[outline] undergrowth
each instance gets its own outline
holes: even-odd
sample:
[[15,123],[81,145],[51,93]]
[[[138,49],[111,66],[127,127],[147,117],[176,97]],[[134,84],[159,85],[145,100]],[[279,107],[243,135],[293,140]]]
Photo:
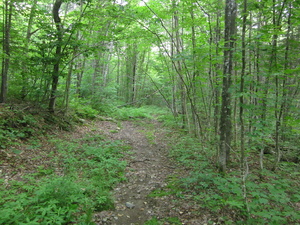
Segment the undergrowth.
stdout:
[[184,167],[189,169],[189,174],[184,178],[173,179],[166,188],[166,190],[157,190],[152,193],[153,196],[160,196],[172,194],[180,196],[193,201],[197,204],[205,211],[211,212],[211,215],[218,215],[210,221],[211,223],[218,222],[228,224],[300,224],[300,218],[299,210],[300,200],[300,187],[298,178],[300,174],[299,167],[293,163],[281,162],[279,170],[275,172],[267,170],[261,171],[256,168],[253,162],[249,168],[249,173],[245,182],[242,181],[244,177],[241,173],[239,168],[234,168],[225,175],[218,173],[211,160],[214,156],[212,151],[201,146],[199,142],[192,137],[182,136],[179,138],[176,136],[170,154],[174,158]]
[[146,119],[144,118],[150,119],[157,116],[161,116],[165,114],[167,110],[159,107],[151,106],[142,106],[140,107],[130,107],[116,108],[110,115],[115,118],[119,120],[131,120]]
[[56,130],[56,129],[69,131],[72,130],[73,126],[76,122],[78,118],[76,118],[75,114],[67,114],[59,113],[55,114],[49,113],[46,109],[32,105],[20,104],[11,106],[3,104],[0,107],[0,149],[5,149],[11,147],[9,146],[17,145],[21,142],[27,141],[32,138],[40,136],[45,134],[50,131]]
[[176,225],[180,225],[182,224],[178,218],[176,217],[171,217],[165,218],[160,220],[154,217],[154,218],[151,219],[145,222],[144,225],[160,225],[169,224]]
[[0,105],[0,149],[4,149],[14,145],[18,145],[18,143],[33,137],[37,137],[50,131],[57,129],[71,131],[75,124],[82,123],[86,119],[90,120],[98,118],[104,120],[108,117],[117,120],[130,120],[153,119],[153,117],[163,117],[166,113],[166,109],[153,106],[127,107],[118,108],[110,104],[102,104],[101,107],[97,105],[97,107],[90,105],[88,101],[80,99],[80,100],[70,102],[70,108],[65,112],[62,108],[59,113],[53,114],[49,113],[46,109],[32,105],[21,104],[12,106],[8,105]]
[[64,140],[52,137],[52,141],[57,149],[57,154],[53,156],[52,164],[54,168],[45,168],[41,165],[35,173],[24,175],[20,181],[8,181],[1,178],[0,195],[0,224],[26,224],[30,225],[39,224],[93,224],[92,219],[94,211],[100,211],[113,208],[114,206],[110,191],[116,183],[124,179],[123,173],[126,163],[119,160],[123,152],[129,148],[123,145],[120,141],[113,142],[105,141],[103,136],[93,135],[81,139],[64,141]]
[[12,110],[7,107],[1,107],[0,116],[0,148],[4,149],[5,148],[9,146],[18,143],[15,141],[19,139],[22,140],[28,138],[35,134],[38,129],[38,125],[35,117],[30,114],[26,114],[21,112],[21,111]]

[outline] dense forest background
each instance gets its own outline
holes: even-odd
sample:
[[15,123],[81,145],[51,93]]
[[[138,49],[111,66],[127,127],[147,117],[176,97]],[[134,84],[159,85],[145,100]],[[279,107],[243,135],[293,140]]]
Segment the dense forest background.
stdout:
[[[209,151],[214,152],[212,160],[220,172],[226,173],[232,166],[230,161],[238,161],[240,169],[246,178],[249,172],[249,163],[255,162],[260,171],[268,170],[275,171],[279,168],[281,162],[299,163],[300,157],[300,86],[300,2],[291,0],[207,0],[203,1],[191,0],[120,0],[116,1],[100,0],[30,0],[22,1],[2,0],[0,16],[1,20],[1,83],[0,102],[12,108],[19,104],[25,107],[38,107],[50,113],[67,116],[73,114],[88,115],[96,112],[108,116],[121,108],[138,107],[149,105],[168,108],[177,126],[196,139]],[[272,156],[266,160],[266,153]]]
[[[202,141],[217,143],[215,147],[220,149],[219,163],[222,170],[225,170],[231,148],[239,149],[245,159],[245,149],[261,149],[272,148],[278,156],[273,168],[281,159],[283,149],[299,153],[299,77],[299,15],[299,2],[286,0],[282,1],[209,1],[68,1],[8,1],[3,1],[1,13],[2,49],[1,92],[0,99],[1,103],[30,102],[43,107],[53,113],[58,110],[66,113],[75,108],[82,108],[89,106],[100,111],[126,106],[139,106],[147,104],[168,107],[181,127],[198,137]],[[263,169],[263,159],[260,163]]]

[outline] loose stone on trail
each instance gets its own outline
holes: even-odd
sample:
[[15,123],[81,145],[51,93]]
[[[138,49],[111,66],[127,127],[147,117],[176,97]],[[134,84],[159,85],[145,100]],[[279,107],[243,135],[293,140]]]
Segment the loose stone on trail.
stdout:
[[125,205],[127,208],[132,209],[136,206],[134,204],[130,202],[126,202]]

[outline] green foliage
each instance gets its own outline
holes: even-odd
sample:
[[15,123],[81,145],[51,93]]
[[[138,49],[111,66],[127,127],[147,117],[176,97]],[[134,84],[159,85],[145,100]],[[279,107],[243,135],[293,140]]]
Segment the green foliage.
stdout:
[[169,109],[165,107],[161,107],[153,105],[144,105],[146,106],[141,106],[142,110],[143,109],[152,115],[156,118],[160,118],[158,117],[166,115],[170,114]]
[[281,178],[277,180],[279,177],[269,179],[268,182],[259,181],[256,179],[249,179],[246,184],[246,199],[244,196],[242,180],[237,174],[233,173],[229,174],[225,177],[214,171],[205,170],[201,169],[191,173],[189,177],[182,179],[181,183],[187,191],[189,193],[193,195],[195,201],[214,212],[224,214],[230,210],[234,211],[235,216],[234,221],[245,224],[266,224],[290,224],[299,221],[300,216],[294,213],[295,209],[295,205],[298,201],[297,195],[298,191],[293,181],[287,179]]
[[167,127],[173,128],[177,128],[178,127],[178,123],[177,118],[173,118],[175,117],[170,113],[166,114],[163,114],[158,116],[157,120],[160,122],[161,122]]
[[145,222],[144,225],[160,225],[167,224],[176,225],[180,225],[182,224],[180,220],[176,217],[170,217],[158,220],[158,219],[154,217],[154,218],[151,219]]
[[[158,197],[172,195],[192,201],[204,208],[210,211],[212,215],[221,215],[230,224],[297,224],[300,220],[300,215],[295,212],[299,203],[299,188],[298,179],[299,173],[296,164],[288,163],[280,163],[278,172],[266,171],[260,172],[255,170],[250,173],[245,184],[240,173],[241,172],[233,170],[225,175],[221,174],[209,163],[213,156],[212,152],[205,148],[195,139],[181,133],[180,138],[177,133],[172,132],[173,137],[176,141],[170,152],[171,156],[178,161],[179,164],[189,169],[189,176],[182,178],[169,178],[167,187],[155,190],[148,197]],[[154,224],[158,224],[155,219],[153,219]]]
[[128,146],[123,146],[122,142],[107,142],[103,141],[103,137],[95,136],[88,136],[84,138],[68,142],[58,139],[51,140],[57,147],[59,155],[53,158],[53,163],[62,165],[61,172],[56,175],[52,169],[47,169],[42,166],[37,167],[37,172],[27,176],[23,181],[12,181],[7,183],[1,179],[0,204],[0,224],[66,224],[70,223],[87,224],[93,224],[91,221],[93,212],[110,209],[114,207],[110,191],[115,184],[124,178],[123,171],[127,163],[117,160],[122,156],[122,152],[127,150]]
[[153,198],[157,197],[161,197],[165,196],[174,195],[180,198],[182,197],[182,193],[184,192],[184,187],[180,185],[179,184],[180,180],[177,176],[171,175],[166,180],[168,183],[166,187],[162,189],[156,189],[151,192],[148,196]]
[[[1,202],[2,208],[0,211],[1,218],[0,219],[0,224],[22,224],[20,223],[29,224],[63,224],[71,221],[74,217],[74,213],[78,212],[79,204],[83,204],[85,197],[82,193],[80,186],[73,181],[66,177],[50,177],[44,180],[41,180],[37,186],[20,183],[16,183],[3,193],[5,196]],[[23,189],[27,191],[19,194],[15,193],[17,190],[13,188]],[[16,195],[12,195],[12,190]]]
[[77,99],[77,100],[72,102],[70,106],[73,111],[74,111],[75,115],[76,115],[80,118],[89,119],[95,119],[99,113],[99,111],[93,108],[90,103],[89,101],[86,101],[82,99]]
[[160,222],[158,222],[160,221],[156,218],[153,218],[149,220],[144,223],[144,225],[159,225],[164,223]]
[[36,133],[37,123],[35,117],[20,110],[14,110],[7,108],[0,108],[1,109],[0,114],[1,115],[0,120],[0,148],[4,148],[15,143],[17,139],[26,139],[30,137]]
[[141,131],[144,132],[147,139],[150,145],[151,144],[155,144],[155,133],[154,132],[156,131],[152,130],[153,131]]
[[161,107],[151,106],[143,106],[139,107],[129,107],[115,108],[115,109],[110,115],[117,119],[122,120],[128,120],[133,119],[137,120],[145,118],[150,119],[162,116],[166,114],[167,113],[167,109]]
[[177,133],[172,138],[177,141],[175,142],[174,140],[175,145],[172,145],[172,151],[170,151],[170,156],[174,157],[178,161],[184,165],[188,167],[190,167],[196,169],[200,167],[205,169],[209,164],[210,166],[209,160],[213,157],[214,153],[214,152],[210,151],[205,147],[204,147],[202,143],[199,143],[198,139],[195,138],[191,136],[181,133]]
[[144,108],[140,108],[128,107],[126,108],[118,108],[114,111],[112,115],[117,119],[122,120],[138,119],[147,118],[151,118],[151,116],[149,112]]
[[92,106],[86,105],[82,105],[76,109],[76,113],[79,117],[89,119],[93,119],[97,117],[95,116],[97,116],[99,112],[91,107]]
[[38,165],[37,172],[32,175],[38,176],[41,176],[50,175],[54,172],[52,168],[46,168],[42,165],[40,165],[39,167]]

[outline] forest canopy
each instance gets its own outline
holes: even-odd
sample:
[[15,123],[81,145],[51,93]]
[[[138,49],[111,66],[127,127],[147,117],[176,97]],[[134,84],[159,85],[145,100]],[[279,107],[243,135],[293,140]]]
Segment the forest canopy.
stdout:
[[[215,143],[218,150],[218,164],[221,171],[225,171],[230,158],[230,149],[239,149],[244,162],[246,149],[261,151],[260,167],[264,167],[262,157],[265,149],[272,149],[277,157],[273,164],[275,169],[280,160],[299,161],[299,120],[300,122],[299,98],[300,6],[298,1],[286,0],[268,0],[264,1],[244,0],[208,0],[204,1],[190,0],[107,1],[79,0],[32,0],[22,1],[2,0],[1,9],[1,87],[0,102],[9,104],[20,103],[32,103],[54,113],[58,110],[67,113],[77,108],[89,106],[95,110],[107,113],[115,107],[151,105],[166,107],[170,110],[180,126],[204,142]],[[291,151],[292,155],[289,159],[284,157],[283,151]]]

